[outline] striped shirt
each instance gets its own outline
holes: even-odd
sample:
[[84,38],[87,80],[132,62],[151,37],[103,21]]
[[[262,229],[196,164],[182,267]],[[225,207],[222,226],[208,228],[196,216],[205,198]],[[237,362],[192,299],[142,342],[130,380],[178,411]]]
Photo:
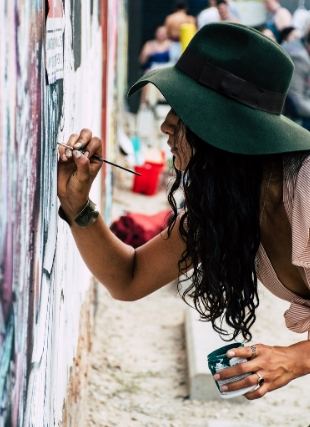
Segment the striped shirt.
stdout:
[[[283,189],[283,199],[284,205],[292,230],[292,264],[304,268],[308,288],[310,289],[310,157],[308,157],[302,165],[297,175],[294,179],[294,163],[284,170]],[[257,264],[256,266],[258,279],[276,296],[282,299],[290,302],[290,308],[284,313],[285,321],[287,328],[295,332],[300,333],[308,331],[308,339],[310,339],[310,299],[305,299],[295,294],[289,290],[280,282],[261,243],[257,255]]]

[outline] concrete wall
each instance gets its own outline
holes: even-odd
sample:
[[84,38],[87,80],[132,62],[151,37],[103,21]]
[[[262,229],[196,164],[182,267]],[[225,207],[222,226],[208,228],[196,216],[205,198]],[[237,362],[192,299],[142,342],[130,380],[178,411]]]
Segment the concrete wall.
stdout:
[[[28,0],[1,0],[0,5],[0,273],[0,427],[23,426],[82,425],[83,409],[82,403],[87,381],[87,361],[91,340],[96,285],[76,249],[67,225],[57,217],[58,202],[56,195],[57,141],[66,141],[70,134],[78,132],[84,127],[90,127],[95,134],[106,136],[110,125],[108,112],[103,107],[103,95],[114,90],[103,85],[114,84],[115,67],[108,70],[103,58],[109,51],[103,41],[107,39],[109,14],[122,1],[114,0],[63,0]],[[45,67],[50,64],[46,44],[49,28],[47,19],[62,18],[64,33],[55,60],[60,67],[49,81]],[[103,192],[110,192],[111,181],[106,178],[109,171],[105,169],[103,175],[96,180],[91,196],[100,206]],[[118,46],[115,36],[110,46]]]

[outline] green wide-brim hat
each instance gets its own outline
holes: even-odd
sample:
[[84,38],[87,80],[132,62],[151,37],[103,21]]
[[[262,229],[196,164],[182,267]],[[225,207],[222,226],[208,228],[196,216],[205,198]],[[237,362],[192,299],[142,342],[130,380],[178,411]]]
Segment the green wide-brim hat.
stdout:
[[230,152],[242,154],[268,154],[310,150],[310,132],[298,125],[281,114],[294,68],[293,62],[280,46],[256,30],[242,25],[230,23],[211,23],[201,28],[192,39],[175,66],[153,70],[147,73],[134,84],[129,91],[128,97],[139,90],[148,83],[152,83],[158,88],[177,115],[199,137],[213,146]]

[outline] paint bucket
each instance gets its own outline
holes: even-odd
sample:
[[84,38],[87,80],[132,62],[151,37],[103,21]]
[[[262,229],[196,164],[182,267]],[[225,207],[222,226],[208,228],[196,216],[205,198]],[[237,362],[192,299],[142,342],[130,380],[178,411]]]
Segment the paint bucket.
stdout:
[[[245,358],[235,357],[230,358],[226,356],[226,352],[231,349],[236,348],[243,346],[243,343],[234,343],[229,345],[224,346],[214,351],[208,355],[208,365],[212,375],[214,375],[222,370],[226,369],[230,367],[247,361],[248,359]],[[221,391],[220,387],[225,384],[228,384],[237,381],[253,374],[254,373],[250,372],[242,375],[225,380],[221,381],[215,381],[217,387],[219,391],[222,398],[227,399],[243,395],[255,389],[256,385],[234,391],[229,392],[225,392]]]
[[141,176],[135,175],[134,180],[133,187],[132,191],[136,193],[141,193],[149,196],[153,195],[157,192],[159,181],[159,179],[164,167],[164,163],[153,163],[148,161],[141,165],[136,165],[134,169],[137,172],[141,174]]

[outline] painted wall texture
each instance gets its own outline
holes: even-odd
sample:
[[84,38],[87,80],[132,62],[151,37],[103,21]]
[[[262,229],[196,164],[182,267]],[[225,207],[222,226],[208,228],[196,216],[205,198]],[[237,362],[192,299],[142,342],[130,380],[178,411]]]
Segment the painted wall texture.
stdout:
[[[2,0],[0,4],[0,252],[0,427],[31,426],[83,426],[82,400],[87,380],[87,356],[90,348],[96,285],[77,252],[67,224],[57,217],[58,204],[56,195],[57,141],[66,141],[70,135],[88,126],[97,135],[109,136],[108,142],[112,140],[109,108],[113,98],[113,91],[117,44],[115,14],[121,1],[115,0]],[[112,192],[106,173],[96,181],[91,196],[100,207],[103,191]],[[108,21],[113,22],[114,36],[108,48]],[[107,67],[107,58],[112,58],[113,64]],[[108,94],[108,100],[102,99]]]

